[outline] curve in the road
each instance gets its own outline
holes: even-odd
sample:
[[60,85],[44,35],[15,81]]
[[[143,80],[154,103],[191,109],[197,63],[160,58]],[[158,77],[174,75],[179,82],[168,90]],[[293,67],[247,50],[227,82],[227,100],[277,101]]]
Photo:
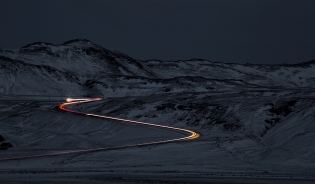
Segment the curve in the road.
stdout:
[[80,153],[96,151],[109,150],[119,149],[124,148],[149,145],[166,143],[185,140],[189,140],[199,138],[200,134],[190,130],[179,128],[169,126],[154,124],[132,120],[125,119],[113,117],[94,114],[76,111],[67,109],[66,106],[84,103],[98,101],[103,99],[101,98],[90,98],[74,99],[68,98],[66,103],[61,104],[59,105],[59,109],[67,112],[84,115],[107,119],[120,121],[142,125],[150,126],[154,127],[161,128],[187,133],[190,135],[180,138],[167,140],[151,142],[146,143],[134,144],[113,147],[101,148],[94,148],[79,150],[73,150],[61,152],[45,154],[37,155],[33,155],[17,157],[4,158],[0,159],[0,161],[11,160],[16,160],[30,158],[46,157],[51,156],[55,156],[68,154],[75,153]]

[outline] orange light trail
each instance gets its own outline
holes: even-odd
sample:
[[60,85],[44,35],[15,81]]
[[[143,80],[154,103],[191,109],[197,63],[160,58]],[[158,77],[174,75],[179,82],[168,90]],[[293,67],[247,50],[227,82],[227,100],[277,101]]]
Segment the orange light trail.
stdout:
[[178,141],[189,140],[195,139],[201,136],[200,135],[200,134],[190,130],[179,128],[169,126],[154,124],[132,120],[125,119],[113,117],[94,114],[76,111],[74,110],[70,110],[65,108],[66,106],[84,103],[98,101],[103,99],[101,98],[83,98],[77,99],[67,98],[66,101],[68,102],[58,105],[59,109],[68,112],[84,115],[107,119],[120,121],[142,125],[150,126],[160,128],[167,129],[175,131],[178,131],[190,134],[189,136],[181,137],[183,138],[172,139],[160,141],[150,142],[137,144],[133,144],[121,146],[102,148],[94,148],[79,150],[72,150],[61,152],[53,153],[38,155],[33,155],[17,157],[5,158],[0,158],[0,161],[15,160],[25,159],[30,158],[34,158],[51,156],[55,156],[76,153],[82,153],[87,152],[98,151],[111,150],[132,147],[149,145],[166,143]]

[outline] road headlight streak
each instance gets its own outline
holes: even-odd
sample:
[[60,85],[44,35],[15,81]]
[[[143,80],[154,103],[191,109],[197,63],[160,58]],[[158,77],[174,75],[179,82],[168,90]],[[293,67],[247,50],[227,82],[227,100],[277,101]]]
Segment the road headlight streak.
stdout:
[[102,148],[94,148],[79,150],[72,150],[61,152],[53,153],[38,155],[33,155],[17,157],[5,158],[0,158],[0,161],[11,160],[16,160],[30,158],[46,157],[51,156],[55,156],[76,153],[80,153],[96,151],[109,150],[119,149],[131,147],[150,145],[157,144],[173,142],[178,141],[195,139],[201,136],[200,135],[200,134],[190,130],[179,128],[169,126],[154,124],[132,120],[125,119],[108,116],[100,115],[89,113],[81,112],[73,110],[66,109],[65,107],[71,105],[97,101],[102,100],[102,98],[83,98],[77,99],[67,98],[66,101],[68,102],[58,105],[59,109],[64,111],[83,115],[90,116],[107,119],[112,120],[120,121],[142,125],[150,126],[154,127],[167,129],[175,131],[178,131],[190,134],[190,135],[185,137],[174,139],[159,141],[136,144],[133,144],[121,146]]

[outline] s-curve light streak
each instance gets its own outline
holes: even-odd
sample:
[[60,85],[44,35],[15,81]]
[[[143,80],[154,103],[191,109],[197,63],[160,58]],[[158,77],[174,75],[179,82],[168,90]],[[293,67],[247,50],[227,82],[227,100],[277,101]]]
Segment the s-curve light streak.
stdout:
[[149,145],[166,143],[178,141],[195,139],[201,136],[200,135],[200,134],[190,130],[179,128],[169,126],[154,124],[132,120],[125,119],[113,117],[94,114],[76,111],[74,110],[70,110],[65,108],[66,106],[84,103],[98,101],[102,100],[102,98],[85,98],[75,99],[69,98],[65,100],[68,102],[58,105],[59,109],[67,112],[90,116],[107,119],[120,121],[142,125],[149,126],[177,131],[178,131],[190,134],[188,136],[180,138],[167,140],[151,142],[137,144],[133,144],[113,147],[101,148],[94,148],[79,150],[70,150],[62,152],[50,153],[49,154],[33,155],[16,157],[4,158],[0,158],[0,161],[13,160],[25,159],[30,158],[46,157],[51,156],[55,156],[76,153],[82,153],[86,152],[99,151],[110,150],[126,148],[130,147],[143,146]]

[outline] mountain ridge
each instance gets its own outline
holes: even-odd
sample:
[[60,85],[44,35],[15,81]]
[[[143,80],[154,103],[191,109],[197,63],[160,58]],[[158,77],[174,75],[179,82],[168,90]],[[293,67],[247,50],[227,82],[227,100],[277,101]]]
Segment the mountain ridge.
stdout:
[[[93,90],[97,91],[97,94],[113,96],[135,95],[139,94],[144,95],[149,95],[155,93],[159,93],[192,91],[213,91],[240,90],[251,89],[256,87],[271,88],[279,87],[286,88],[293,88],[306,87],[315,88],[315,60],[307,62],[295,64],[273,65],[242,64],[215,62],[198,58],[194,59],[173,61],[149,60],[143,61],[134,59],[125,54],[119,52],[106,49],[86,39],[73,39],[60,44],[54,44],[42,42],[36,42],[27,45],[17,50],[9,50],[1,49],[0,56],[1,72],[2,78],[10,78],[11,80],[2,81],[0,85],[0,94],[15,93],[19,93],[24,86],[29,86],[23,78],[29,78],[33,81],[47,85],[33,87],[37,90],[32,91],[30,87],[25,91],[27,94],[38,93],[40,87],[47,88],[43,91],[65,91],[65,94],[80,95],[94,94]],[[70,81],[70,85],[66,88],[61,81]],[[19,90],[14,87],[9,91],[8,86],[16,86],[15,83],[19,84]],[[88,88],[83,84],[89,84]]]

